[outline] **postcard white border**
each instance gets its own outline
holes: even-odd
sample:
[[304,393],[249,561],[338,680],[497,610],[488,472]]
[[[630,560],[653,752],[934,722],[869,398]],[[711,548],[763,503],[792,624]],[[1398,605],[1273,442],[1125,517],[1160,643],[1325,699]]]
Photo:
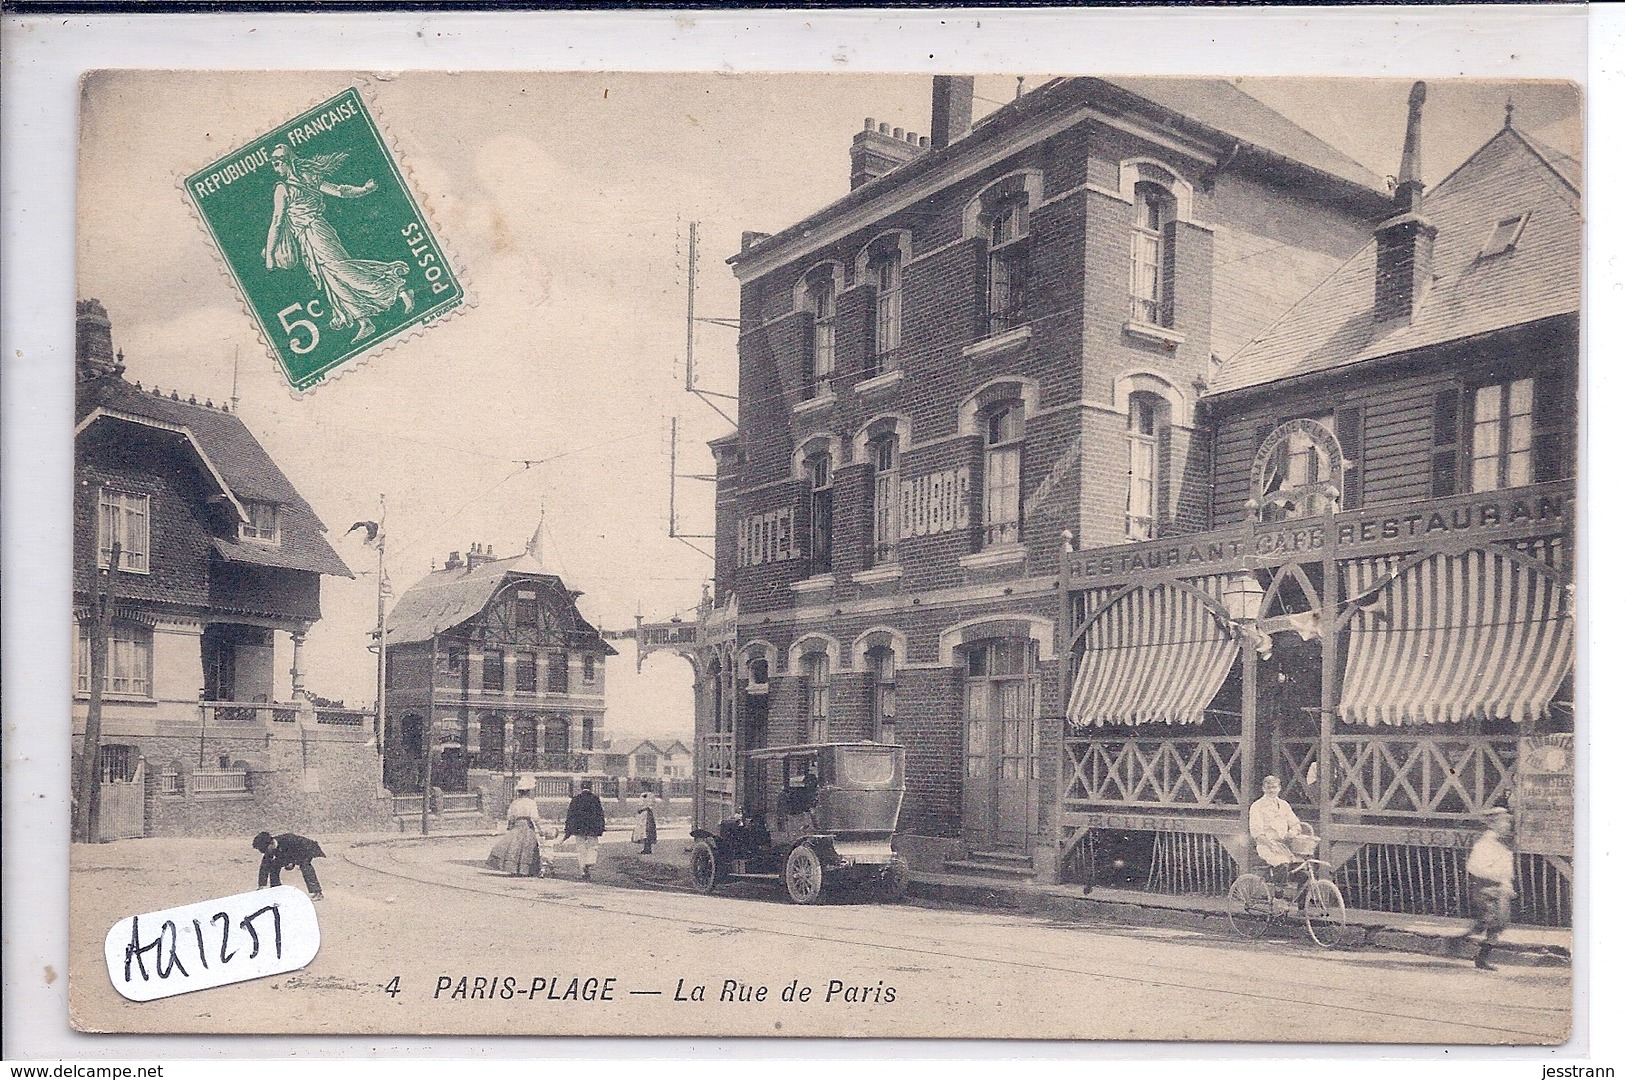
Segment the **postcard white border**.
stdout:
[[[1607,783],[1619,745],[1611,706],[1622,701],[1612,676],[1598,671],[1591,687],[1597,785],[1581,777],[1581,829],[1596,821],[1605,844],[1590,844],[1591,879],[1577,910],[1576,1002],[1574,1040],[1566,1050],[1441,1049],[1037,1043],[651,1040],[198,1038],[79,1035],[66,1027],[67,744],[59,736],[68,696],[68,651],[40,644],[69,641],[67,529],[69,518],[72,319],[77,78],[81,71],[103,67],[455,69],[1082,72],[1428,77],[1567,78],[1587,84],[1592,236],[1589,257],[1590,415],[1610,418],[1620,376],[1609,369],[1625,288],[1625,262],[1614,264],[1619,213],[1605,178],[1617,175],[1625,79],[1607,63],[1624,54],[1625,14],[1606,7],[1444,7],[1431,8],[1218,10],[774,12],[11,17],[4,22],[0,164],[5,273],[0,292],[0,355],[4,356],[3,448],[4,690],[5,1027],[7,1059],[353,1058],[609,1058],[732,1059],[1019,1058],[1044,1061],[1178,1059],[1181,1072],[1201,1061],[1225,1062],[1220,1074],[1243,1075],[1241,1062],[1262,1058],[1318,1058],[1316,1076],[1375,1067],[1377,1059],[1458,1060],[1510,1076],[1537,1077],[1538,1063],[1577,1063],[1589,1042],[1596,1062],[1620,1064],[1618,1024],[1590,1030],[1589,1015],[1617,1014],[1617,1005],[1585,996],[1591,974],[1620,971],[1617,937],[1596,938],[1585,897],[1618,882],[1617,865],[1597,849],[1612,845],[1621,785]],[[1599,618],[1583,638],[1582,656],[1621,656],[1619,636]],[[1592,604],[1605,611],[1619,575],[1603,563],[1590,566]],[[1618,435],[1599,424],[1587,433],[1590,462],[1614,462]],[[1591,535],[1607,535],[1613,512],[1604,497],[1582,503]],[[1582,60],[1589,21],[1590,73]]]

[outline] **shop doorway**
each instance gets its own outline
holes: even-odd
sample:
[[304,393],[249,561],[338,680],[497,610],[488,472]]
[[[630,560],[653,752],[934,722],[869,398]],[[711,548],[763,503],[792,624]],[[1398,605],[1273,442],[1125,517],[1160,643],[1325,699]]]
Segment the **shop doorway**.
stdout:
[[965,667],[965,719],[964,838],[970,847],[1027,851],[1031,837],[1036,833],[1036,804],[1033,797],[1036,783],[1035,743],[1037,683],[1036,643],[1025,639],[1001,639],[970,644],[963,648]]

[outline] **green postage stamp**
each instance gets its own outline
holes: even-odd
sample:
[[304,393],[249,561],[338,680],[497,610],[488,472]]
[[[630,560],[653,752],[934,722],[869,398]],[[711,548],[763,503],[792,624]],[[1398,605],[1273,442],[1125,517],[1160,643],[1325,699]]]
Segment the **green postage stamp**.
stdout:
[[345,364],[455,310],[467,300],[465,288],[414,197],[358,90],[350,88],[199,170],[184,181],[186,189],[260,327],[261,334],[295,391],[310,389]]

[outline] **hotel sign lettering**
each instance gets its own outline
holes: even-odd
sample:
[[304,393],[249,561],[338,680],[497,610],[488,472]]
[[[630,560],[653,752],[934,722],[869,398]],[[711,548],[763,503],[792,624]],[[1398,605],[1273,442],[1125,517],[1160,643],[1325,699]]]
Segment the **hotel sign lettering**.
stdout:
[[1197,572],[1228,572],[1259,558],[1288,560],[1306,555],[1321,558],[1329,545],[1340,558],[1358,557],[1365,547],[1391,551],[1413,542],[1419,545],[1449,537],[1480,536],[1492,541],[1497,533],[1537,526],[1563,527],[1569,520],[1572,491],[1556,486],[1548,489],[1508,495],[1495,494],[1384,513],[1380,510],[1347,512],[1331,518],[1308,518],[1213,534],[1202,534],[1161,543],[1151,542],[1081,553],[1072,558],[1072,575],[1085,579],[1116,578],[1188,568]]
[[969,467],[963,466],[901,481],[899,507],[899,534],[904,539],[961,530],[969,527],[971,504]]
[[798,560],[802,554],[796,535],[796,516],[793,508],[780,508],[742,518],[737,523],[736,567],[741,567]]

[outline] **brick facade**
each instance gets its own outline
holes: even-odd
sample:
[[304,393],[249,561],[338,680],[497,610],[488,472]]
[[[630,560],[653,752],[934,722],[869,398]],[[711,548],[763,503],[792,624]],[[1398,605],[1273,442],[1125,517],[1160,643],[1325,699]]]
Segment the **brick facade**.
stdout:
[[[1261,171],[1212,169],[1213,149],[1149,114],[1126,126],[1066,111],[1089,104],[1069,88],[1029,95],[1016,111],[948,149],[933,148],[792,233],[750,241],[734,262],[741,284],[739,455],[719,444],[718,505],[717,599],[738,598],[739,644],[762,639],[779,650],[767,707],[767,743],[780,744],[806,737],[805,688],[788,655],[794,641],[812,631],[833,637],[830,737],[863,738],[873,731],[870,682],[858,637],[885,627],[897,633],[896,736],[908,751],[908,787],[900,828],[931,861],[988,838],[988,830],[966,820],[966,655],[989,635],[1035,641],[1038,711],[1024,846],[1042,872],[1051,868],[1063,704],[1056,574],[1066,533],[1078,547],[1123,542],[1126,526],[1129,393],[1152,390],[1165,404],[1158,444],[1156,529],[1163,536],[1208,528],[1213,437],[1195,406],[1219,348],[1237,348],[1282,310],[1279,272],[1219,273],[1215,262],[1275,243],[1290,279],[1306,279],[1352,254],[1382,211],[1381,196],[1322,178],[1318,200]],[[814,437],[827,437],[835,462],[832,578],[795,587],[811,575],[810,545],[786,562],[738,557],[738,522],[776,508],[808,505],[794,450]],[[1123,178],[1138,167],[1179,187],[1179,213],[1164,234],[1162,326],[1131,326],[1135,193]],[[1026,199],[1026,291],[1019,327],[990,339],[985,309],[991,269],[986,207]],[[985,535],[988,415],[1016,400],[1025,424],[1019,445],[1020,543]],[[888,233],[907,254],[901,274],[902,328],[895,374],[871,382],[875,324],[873,283],[860,278],[869,244]],[[873,564],[874,473],[863,459],[865,432],[878,420],[897,427],[904,522],[894,567]],[[814,269],[837,280],[835,377],[830,398],[810,402],[812,316],[797,309],[800,282]],[[884,215],[862,210],[907,182],[919,191]],[[1001,153],[988,149],[996,126],[1017,148]],[[1047,137],[1020,140],[1023,125],[1049,125]],[[822,245],[800,239],[826,223],[831,238]]]

